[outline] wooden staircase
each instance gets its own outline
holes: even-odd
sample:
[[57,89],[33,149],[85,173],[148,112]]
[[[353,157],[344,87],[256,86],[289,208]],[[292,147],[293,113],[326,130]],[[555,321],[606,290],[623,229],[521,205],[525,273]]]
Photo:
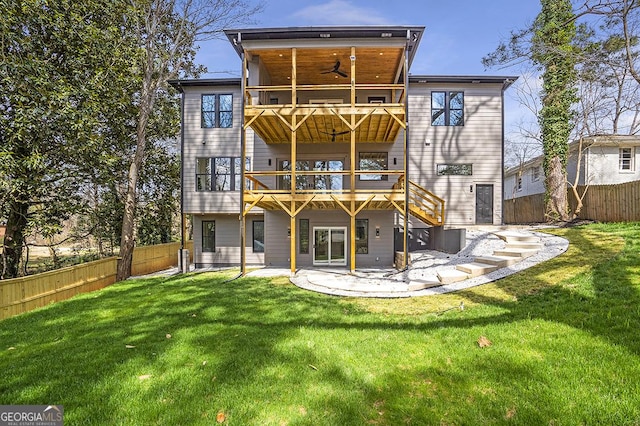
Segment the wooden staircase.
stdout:
[[[435,226],[443,226],[445,214],[445,200],[437,196],[428,190],[409,179],[409,211],[412,215],[428,225]],[[392,187],[395,189],[404,189],[404,175],[400,175],[397,183]]]

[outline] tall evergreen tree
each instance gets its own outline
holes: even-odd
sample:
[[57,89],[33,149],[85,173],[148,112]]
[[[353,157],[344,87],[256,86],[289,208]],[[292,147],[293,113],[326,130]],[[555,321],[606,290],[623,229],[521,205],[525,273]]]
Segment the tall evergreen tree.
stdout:
[[101,155],[105,110],[116,109],[122,98],[119,83],[128,82],[123,76],[129,75],[131,51],[127,49],[128,34],[122,30],[127,7],[125,3],[102,0],[46,2],[7,0],[0,3],[0,139],[0,194],[1,214],[7,219],[7,229],[3,244],[3,261],[0,276],[10,278],[17,277],[26,235],[32,228],[54,233],[62,221],[83,208],[80,189]]

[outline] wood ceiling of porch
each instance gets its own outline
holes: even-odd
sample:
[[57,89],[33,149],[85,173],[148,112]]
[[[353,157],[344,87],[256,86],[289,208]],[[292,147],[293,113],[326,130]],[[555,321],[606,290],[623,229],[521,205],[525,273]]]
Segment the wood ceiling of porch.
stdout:
[[[337,47],[333,48],[296,48],[296,85],[316,85],[349,84],[351,80],[351,47]],[[355,84],[390,84],[397,83],[403,66],[404,51],[404,47],[355,47]],[[271,80],[270,85],[289,85],[292,81],[292,49],[251,50],[250,55],[259,55],[262,63],[268,72]],[[331,72],[338,61],[340,62],[339,70],[348,77]]]
[[[296,130],[296,143],[349,143],[351,139],[350,130],[346,123],[334,113],[326,114],[314,113],[305,120]],[[376,107],[377,112],[369,115],[361,114],[355,116],[356,124],[361,121],[360,125],[355,130],[356,142],[381,143],[395,142],[402,127],[397,120],[404,120],[404,112],[402,108],[395,107],[395,118],[382,107]],[[292,140],[291,116],[264,114],[253,121],[250,127],[268,144],[286,143],[290,144]],[[297,119],[298,124],[302,121],[303,116]]]

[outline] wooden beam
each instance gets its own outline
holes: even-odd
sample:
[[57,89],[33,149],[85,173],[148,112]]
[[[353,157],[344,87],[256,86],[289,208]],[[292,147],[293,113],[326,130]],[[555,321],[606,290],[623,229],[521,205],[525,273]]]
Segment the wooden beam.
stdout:
[[304,122],[310,117],[314,114],[317,109],[313,109],[300,120],[292,130],[295,131],[297,131]]
[[372,195],[358,207],[359,208],[355,210],[353,214],[354,216],[364,209],[364,207],[368,205],[375,197],[375,195]]
[[[278,199],[273,195],[271,197],[282,209],[283,210],[291,217],[293,216],[292,213],[293,212]],[[295,203],[295,201],[292,201],[292,203]]]
[[390,196],[385,195],[385,198],[404,216],[405,212],[404,208],[399,206],[396,202],[392,200]]
[[303,202],[303,204],[294,211],[293,216],[297,216],[302,210],[305,207],[315,198],[315,195]]
[[266,110],[262,110],[256,115],[251,118],[243,127],[244,131],[245,130],[250,127],[252,123],[265,113]]
[[331,198],[350,216],[354,216],[354,214],[352,210],[344,205],[335,195],[331,194]]
[[[355,190],[355,164],[356,136],[355,132],[356,126],[356,117],[353,111],[355,106],[356,90],[355,84],[356,78],[356,50],[354,46],[351,46],[351,99],[352,111],[350,119],[350,130],[351,142],[350,146],[351,160],[351,188],[352,194]],[[356,265],[356,250],[355,243],[356,239],[355,220],[355,200],[351,200],[350,207],[351,214],[350,221],[350,271],[355,273]]]
[[287,121],[280,113],[274,111],[274,115],[278,118],[288,127],[291,132],[295,131],[294,126]]
[[248,208],[245,208],[242,214],[244,216],[249,213],[249,211],[259,203],[264,197],[264,195],[261,195],[260,197],[250,204]]
[[[296,272],[296,240],[297,236],[296,229],[296,203],[293,197],[296,191],[296,173],[297,151],[297,116],[292,114],[291,133],[291,194],[292,196],[290,213],[290,272],[293,276]],[[292,73],[291,77],[292,91],[292,104],[295,110],[297,106],[297,49],[292,47]]]
[[396,115],[391,112],[386,108],[384,108],[385,112],[392,118],[404,129],[406,128],[406,123],[398,118],[397,119]]

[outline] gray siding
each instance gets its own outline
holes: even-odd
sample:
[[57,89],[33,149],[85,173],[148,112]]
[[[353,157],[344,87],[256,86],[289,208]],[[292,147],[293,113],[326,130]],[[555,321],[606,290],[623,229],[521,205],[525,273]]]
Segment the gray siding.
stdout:
[[[393,245],[394,230],[393,221],[393,213],[389,211],[362,211],[356,219],[369,219],[368,235],[369,245],[369,254],[356,254],[356,268],[373,266],[384,267],[392,267],[394,254]],[[289,216],[281,212],[266,211],[265,216],[265,243],[266,247],[265,264],[271,266],[279,266],[288,267],[290,263],[290,237],[288,237],[288,230],[290,226],[290,220]],[[297,265],[303,267],[313,265],[313,227],[347,227],[347,240],[350,232],[350,223],[349,216],[342,211],[333,210],[327,211],[304,210],[296,218],[296,227],[299,232],[299,219],[309,219],[310,247],[308,255],[299,253],[299,237],[296,242],[297,258]],[[348,241],[347,246],[347,265],[350,260],[350,250]],[[376,227],[380,228],[380,237],[375,236]]]
[[[239,265],[241,260],[239,247],[240,235],[240,223],[238,219],[238,215],[217,215],[194,215],[193,222],[194,258],[194,263],[199,266],[216,265]],[[252,226],[253,220],[263,220],[263,216],[259,215],[248,215],[246,222],[247,231],[246,236],[246,247],[245,254],[247,264],[256,264],[260,265],[264,264],[264,253],[253,253]],[[215,220],[215,252],[202,252],[202,221]]]
[[[225,157],[241,157],[241,103],[240,88],[236,86],[222,87],[186,87],[184,94],[184,121],[183,160],[184,212],[188,214],[219,213],[239,213],[240,195],[238,191],[214,192],[196,191],[196,158]],[[201,128],[201,98],[202,94],[233,94],[233,124],[231,128]],[[247,144],[247,156],[253,157],[252,144]],[[253,139],[253,132],[247,132],[247,140]]]
[[[459,85],[429,84],[411,84],[409,100],[409,126],[410,146],[409,173],[410,179],[425,187],[446,200],[446,213],[445,224],[454,226],[475,224],[475,184],[492,184],[494,188],[494,224],[501,224],[502,198],[502,86],[498,84],[465,84]],[[433,91],[464,91],[464,126],[431,126],[431,93]],[[473,174],[469,176],[437,176],[436,164],[469,163],[473,165]]]

